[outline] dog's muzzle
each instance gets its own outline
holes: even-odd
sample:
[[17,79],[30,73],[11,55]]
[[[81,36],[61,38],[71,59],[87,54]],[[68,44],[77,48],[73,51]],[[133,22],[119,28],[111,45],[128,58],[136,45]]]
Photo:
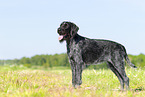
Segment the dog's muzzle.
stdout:
[[65,35],[65,33],[63,36],[63,33],[61,29],[59,27],[58,29],[58,33],[59,35],[58,40],[60,41],[64,39]]

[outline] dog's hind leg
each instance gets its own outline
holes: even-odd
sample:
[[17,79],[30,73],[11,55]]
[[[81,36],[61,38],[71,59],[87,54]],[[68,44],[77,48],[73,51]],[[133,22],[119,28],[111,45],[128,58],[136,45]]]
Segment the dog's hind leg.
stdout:
[[[117,53],[115,53],[115,56],[112,58],[112,63],[113,63],[113,65],[117,71],[118,72],[124,83],[125,83],[127,91],[129,89],[129,78],[127,76],[125,71],[125,67],[124,66],[125,64],[123,56],[117,52]],[[124,87],[124,85],[123,84],[121,84],[121,87]],[[121,83],[121,82],[120,82]]]
[[125,86],[126,84],[126,89],[129,90],[129,79],[126,74],[125,69],[124,65],[125,67],[125,62],[123,58],[121,58],[123,59],[119,61],[118,59],[118,64],[120,64],[119,70],[124,80]]
[[119,72],[115,67],[112,62],[110,62],[108,61],[107,63],[109,67],[114,73],[118,78],[120,82],[121,86],[121,90],[125,89],[124,88],[124,80],[120,73]]

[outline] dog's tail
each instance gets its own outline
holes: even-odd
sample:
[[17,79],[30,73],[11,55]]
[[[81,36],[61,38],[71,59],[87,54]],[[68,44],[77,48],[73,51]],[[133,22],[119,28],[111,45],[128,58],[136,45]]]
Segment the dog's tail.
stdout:
[[125,57],[125,59],[129,65],[130,66],[134,68],[138,68],[133,64],[131,63],[129,59],[127,54],[123,57]]
[[129,59],[124,46],[123,47],[124,53],[124,57],[127,62],[128,63],[130,67],[137,68],[134,64],[133,65]]

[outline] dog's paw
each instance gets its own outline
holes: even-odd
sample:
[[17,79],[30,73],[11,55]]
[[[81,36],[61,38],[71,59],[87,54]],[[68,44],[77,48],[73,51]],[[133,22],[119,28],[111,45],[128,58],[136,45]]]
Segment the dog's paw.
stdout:
[[82,87],[79,85],[75,85],[73,86],[75,89],[80,88]]

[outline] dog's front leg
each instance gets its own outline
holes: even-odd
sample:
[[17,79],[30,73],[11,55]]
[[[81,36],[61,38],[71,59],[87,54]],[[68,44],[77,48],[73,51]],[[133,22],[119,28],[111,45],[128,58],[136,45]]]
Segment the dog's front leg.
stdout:
[[82,70],[83,63],[82,62],[78,62],[72,59],[70,61],[72,72],[72,84],[74,88],[76,88],[80,87],[80,86],[82,83],[82,72],[83,68]]

